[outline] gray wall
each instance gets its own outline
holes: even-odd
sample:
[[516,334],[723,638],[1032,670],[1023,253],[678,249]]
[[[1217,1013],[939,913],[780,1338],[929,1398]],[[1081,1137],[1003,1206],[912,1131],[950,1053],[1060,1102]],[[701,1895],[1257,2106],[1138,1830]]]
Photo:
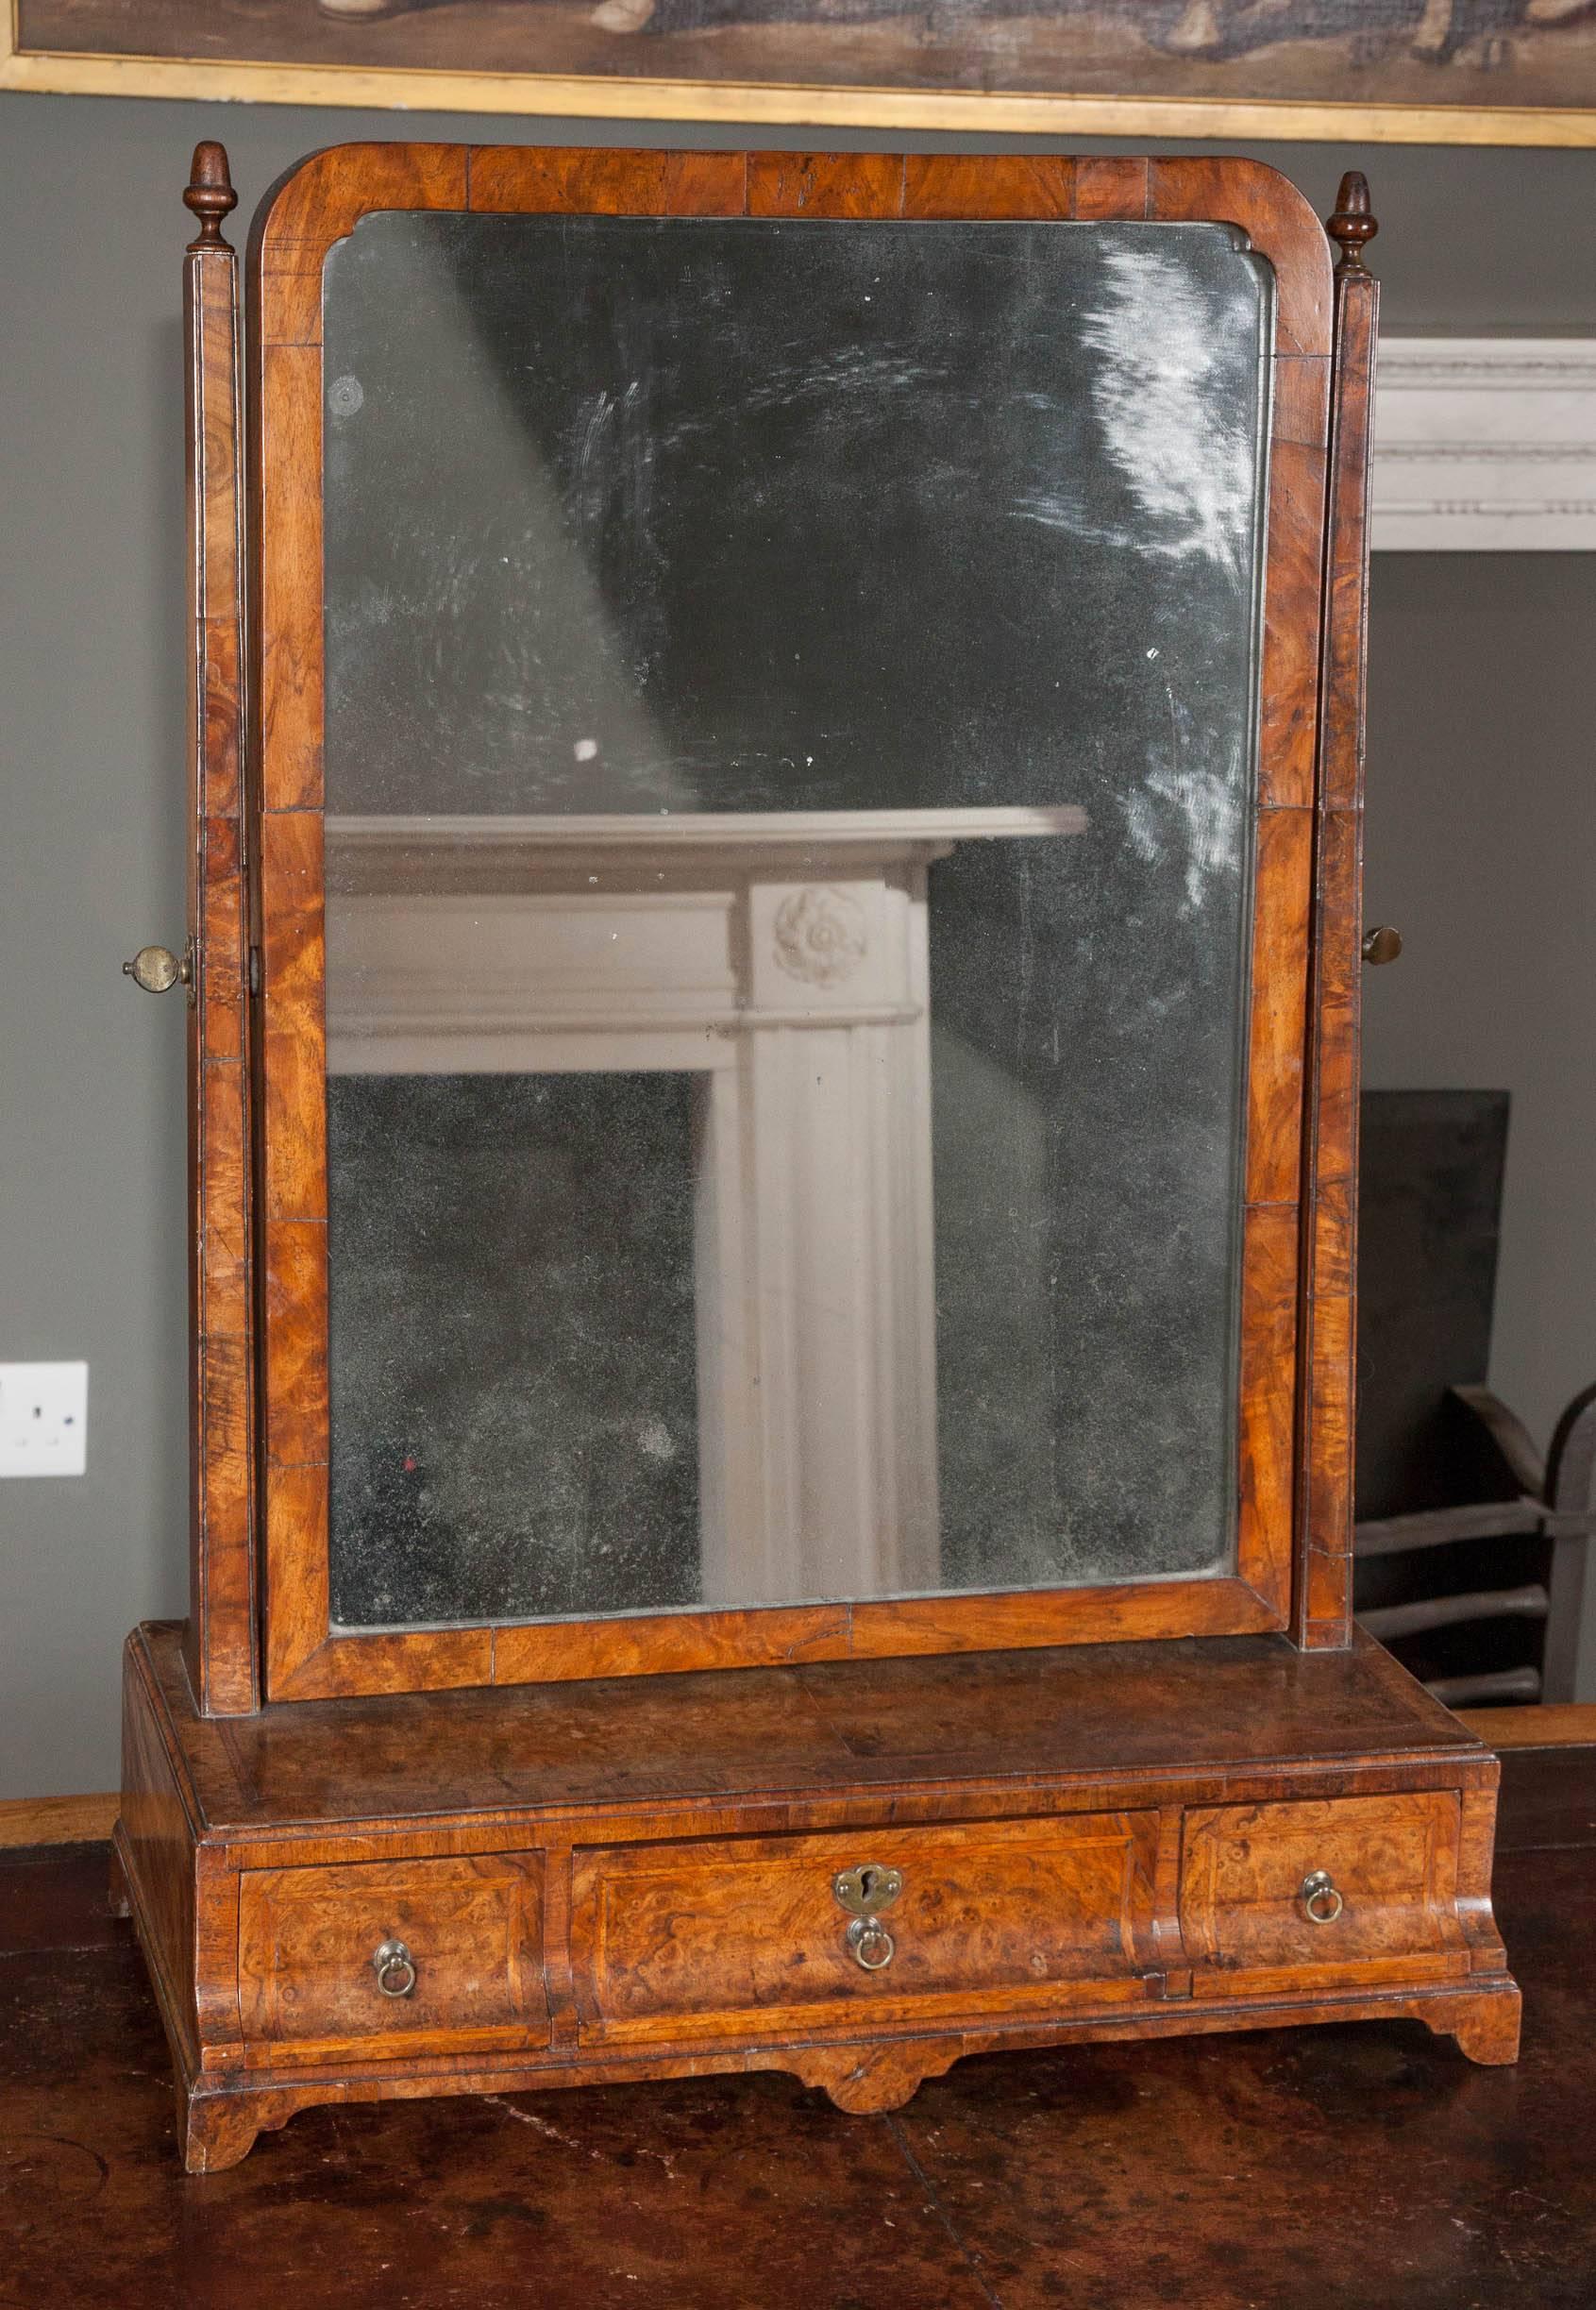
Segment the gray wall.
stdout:
[[[179,942],[183,917],[182,414],[178,255],[189,228],[177,197],[196,138],[225,137],[245,211],[282,167],[313,146],[359,136],[680,143],[694,130],[11,95],[0,96],[0,749],[5,792],[0,882],[0,1359],[87,1357],[92,1368],[88,1477],[0,1483],[0,1796],[113,1787],[119,1642],[136,1619],[181,1611],[185,1594],[183,1023],[177,1004],[141,997],[118,971],[143,941]],[[1542,1432],[1564,1396],[1596,1372],[1596,1244],[1588,1183],[1596,1104],[1588,1022],[1596,937],[1585,737],[1591,726],[1596,559],[1498,557],[1382,560],[1374,593],[1369,891],[1374,910],[1408,932],[1409,956],[1369,981],[1369,1075],[1379,1084],[1507,1086],[1516,1097],[1494,1378]],[[1342,168],[1362,160],[1374,181],[1387,326],[1402,331],[1596,332],[1596,236],[1585,228],[1596,192],[1596,154],[1259,145],[1327,211]],[[979,141],[718,130],[700,143],[973,144]]]
[[[1591,731],[1596,728],[1596,554],[1376,555],[1373,565],[1366,892],[1370,919],[1396,922],[1408,941],[1399,964],[1365,973],[1366,1080],[1376,1086],[1507,1088],[1513,1094],[1492,1357],[1491,1382],[1544,1442],[1566,1398],[1596,1376],[1596,802],[1592,792]],[[1587,1696],[1596,1696],[1596,1613],[1585,1645]]]

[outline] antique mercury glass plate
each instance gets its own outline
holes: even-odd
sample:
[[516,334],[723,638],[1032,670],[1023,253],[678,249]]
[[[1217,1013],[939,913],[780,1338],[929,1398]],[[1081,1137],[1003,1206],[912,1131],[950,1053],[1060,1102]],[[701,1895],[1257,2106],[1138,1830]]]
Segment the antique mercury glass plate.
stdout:
[[417,213],[374,214],[332,250],[324,275],[332,1617],[357,1629],[1140,1579],[1229,1571],[1235,1563],[1240,1222],[1271,278],[1232,228],[1217,225],[693,221]]

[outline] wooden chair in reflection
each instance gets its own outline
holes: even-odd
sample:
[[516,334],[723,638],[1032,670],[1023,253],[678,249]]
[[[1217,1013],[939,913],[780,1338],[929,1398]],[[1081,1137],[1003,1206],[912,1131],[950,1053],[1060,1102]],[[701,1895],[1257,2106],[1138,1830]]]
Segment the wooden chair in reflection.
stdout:
[[1358,1618],[1450,1707],[1571,1701],[1596,1472],[1596,1385],[1580,1391],[1562,1412],[1544,1459],[1520,1418],[1486,1385],[1509,1101],[1506,1092],[1366,1092],[1363,1106],[1358,1455],[1355,1594]]

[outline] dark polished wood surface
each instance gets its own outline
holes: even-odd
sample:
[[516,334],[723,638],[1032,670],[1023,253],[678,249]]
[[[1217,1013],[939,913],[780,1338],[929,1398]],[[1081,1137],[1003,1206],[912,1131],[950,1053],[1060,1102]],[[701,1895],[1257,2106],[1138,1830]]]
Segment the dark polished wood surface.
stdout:
[[104,2300],[127,2310],[226,2310],[274,2302],[391,2310],[617,2309],[813,2304],[815,2310],[1042,2310],[1083,2302],[1126,2310],[1262,2310],[1310,2302],[1316,2310],[1586,2310],[1596,2292],[1596,1751],[1516,1751],[1506,1772],[1495,1894],[1525,1990],[1525,2050],[1517,2069],[1479,2069],[1413,2021],[1018,2053],[965,2062],[894,2116],[847,2118],[793,2079],[776,2074],[306,2111],[227,2173],[185,2180],[175,2143],[169,2067],[155,2005],[129,1928],[108,1914],[103,1846],[0,1854],[0,2302],[8,2310]]

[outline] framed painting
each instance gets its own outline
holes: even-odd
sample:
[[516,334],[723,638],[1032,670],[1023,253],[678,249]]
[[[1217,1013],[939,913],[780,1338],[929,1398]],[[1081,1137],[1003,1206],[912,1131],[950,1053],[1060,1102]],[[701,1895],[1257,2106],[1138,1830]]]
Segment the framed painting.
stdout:
[[1016,132],[1337,139],[1351,141],[1583,145],[1596,142],[1596,0],[7,0],[0,23],[0,86],[26,90],[563,115]]

